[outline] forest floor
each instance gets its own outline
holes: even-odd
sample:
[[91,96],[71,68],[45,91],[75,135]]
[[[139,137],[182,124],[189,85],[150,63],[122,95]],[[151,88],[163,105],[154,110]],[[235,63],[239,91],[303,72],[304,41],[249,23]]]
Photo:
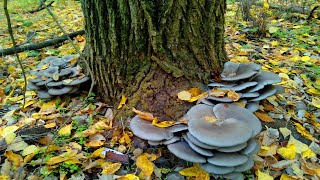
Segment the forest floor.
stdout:
[[[37,179],[41,177],[50,177],[54,179],[106,179],[114,177],[121,179],[136,179],[140,171],[152,171],[154,177],[164,177],[169,173],[174,173],[182,168],[166,159],[162,149],[146,149],[146,144],[136,139],[127,127],[126,121],[121,121],[113,118],[113,109],[122,107],[111,107],[99,101],[92,92],[86,101],[87,92],[83,92],[70,96],[63,96],[47,100],[38,99],[34,91],[26,91],[26,103],[23,108],[23,90],[24,83],[22,74],[14,55],[0,56],[0,139],[1,161],[0,179]],[[266,4],[251,11],[257,25],[241,20],[241,15],[236,4],[230,3],[228,7],[226,19],[226,49],[230,60],[234,62],[254,62],[262,65],[262,70],[271,71],[279,75],[282,79],[281,85],[285,87],[285,93],[267,98],[260,106],[259,110],[256,114],[266,127],[259,138],[262,145],[261,150],[255,158],[255,165],[253,169],[245,174],[249,179],[255,176],[262,180],[267,180],[281,177],[282,180],[301,179],[315,179],[320,176],[319,156],[320,152],[319,140],[320,130],[320,20],[316,18],[306,21],[309,15],[283,11],[271,8]],[[63,35],[49,14],[44,10],[31,14],[26,12],[37,7],[35,0],[11,0],[8,7],[11,16],[14,36],[18,45],[25,45],[42,42]],[[79,1],[70,1],[56,0],[52,5],[52,9],[65,31],[69,33],[83,29],[83,17]],[[26,51],[19,53],[20,58],[27,73],[27,78],[32,77],[28,73],[44,58],[48,56],[60,56],[76,53],[75,49],[67,42],[38,50]],[[0,9],[0,49],[12,47],[12,43],[9,36],[3,9]],[[85,43],[85,37],[80,35],[72,40],[81,51]],[[150,157],[141,165],[134,163],[138,156],[142,155]],[[72,120],[66,121],[70,115]],[[136,148],[138,145],[145,149]],[[34,127],[43,127],[38,129]]]

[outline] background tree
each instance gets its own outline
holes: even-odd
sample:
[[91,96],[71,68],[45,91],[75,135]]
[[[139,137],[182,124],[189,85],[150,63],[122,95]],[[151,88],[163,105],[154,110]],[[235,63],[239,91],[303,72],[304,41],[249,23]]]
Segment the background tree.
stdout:
[[210,76],[218,77],[224,63],[227,59],[224,47],[224,29],[226,4],[226,0],[99,0],[82,0],[82,7],[85,19],[86,45],[84,54],[94,74],[98,94],[107,102],[116,106],[122,94],[128,97],[128,107],[136,107],[160,115],[164,115],[168,118],[178,118],[187,108],[185,103],[177,101],[176,94],[181,90],[200,86],[200,82],[207,82]]

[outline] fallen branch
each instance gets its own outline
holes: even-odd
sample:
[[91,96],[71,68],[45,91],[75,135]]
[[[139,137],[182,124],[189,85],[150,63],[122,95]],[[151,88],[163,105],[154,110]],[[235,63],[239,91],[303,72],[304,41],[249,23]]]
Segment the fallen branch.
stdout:
[[[69,38],[73,38],[77,36],[78,35],[82,35],[86,32],[84,30],[80,30],[69,34],[68,35],[64,35],[60,37],[42,42],[37,44],[28,45],[24,46],[20,46],[16,47],[16,52],[22,52],[28,50],[34,50],[39,49],[50,46],[60,43],[64,42],[64,41],[68,40],[68,36]],[[0,56],[8,55],[16,53],[14,48],[8,48],[6,49],[1,49],[0,52]]]
[[38,12],[42,10],[47,8],[45,7],[49,7],[55,2],[53,1],[52,1],[48,4],[40,4],[36,9],[29,11],[26,12],[28,13],[32,13],[30,14],[37,12]]

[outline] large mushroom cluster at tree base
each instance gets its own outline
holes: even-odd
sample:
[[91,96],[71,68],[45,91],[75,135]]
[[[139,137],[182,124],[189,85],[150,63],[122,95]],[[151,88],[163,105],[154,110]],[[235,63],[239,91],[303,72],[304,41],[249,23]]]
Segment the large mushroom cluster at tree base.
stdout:
[[[275,73],[260,71],[260,65],[252,63],[237,64],[232,62],[227,62],[221,75],[221,82],[212,81],[208,86],[211,88],[206,96],[199,101],[201,103],[194,106],[186,113],[185,117],[188,121],[188,125],[177,123],[170,127],[162,128],[155,126],[149,121],[144,120],[138,114],[130,121],[130,127],[133,133],[140,138],[148,141],[151,146],[166,145],[169,151],[179,158],[190,162],[199,163],[201,168],[216,177],[239,180],[245,179],[241,172],[249,171],[254,165],[253,157],[260,149],[260,144],[256,139],[262,128],[260,120],[252,113],[259,109],[259,101],[276,94],[284,91],[283,87],[272,84],[282,81]],[[240,97],[236,100],[227,97],[219,96],[214,95],[214,91],[232,91]],[[244,106],[238,103],[233,102],[238,101],[242,102]]]
[[[167,128],[161,128],[154,126],[151,122],[141,119],[139,115],[135,116],[130,123],[130,127],[134,134],[140,138],[147,140],[149,144],[153,146],[162,145],[166,145],[169,151],[179,158],[190,162],[201,163],[200,168],[215,176],[232,179],[233,175],[237,179],[243,179],[241,172],[250,170],[254,165],[252,156],[259,151],[260,145],[255,137],[261,130],[262,126],[258,118],[251,112],[245,108],[232,104],[220,103],[213,107],[205,104],[199,104],[192,107],[187,113],[185,117],[189,120],[188,125],[182,124],[177,124]],[[217,119],[212,123],[211,119]]]
[[[281,86],[277,85],[273,85],[273,84],[281,82],[281,78],[277,75],[271,72],[260,71],[261,66],[257,64],[253,63],[247,63],[237,64],[233,62],[226,62],[224,66],[223,72],[221,74],[221,81],[219,82],[213,81],[208,85],[210,89],[208,92],[209,96],[201,100],[202,103],[210,105],[214,105],[218,103],[231,103],[235,101],[243,102],[246,108],[253,112],[257,111],[259,107],[259,101],[260,101],[269,97],[276,94],[283,93],[285,89]],[[213,90],[230,91],[236,92],[240,99],[237,100],[227,97],[214,96],[212,92]]]
[[31,74],[35,76],[35,78],[30,78],[27,87],[28,90],[35,90],[39,98],[50,98],[56,96],[73,93],[79,89],[79,85],[89,80],[90,78],[84,75],[81,68],[77,63],[78,55],[67,55],[60,58],[56,56],[47,57],[37,65],[36,69],[31,71]]

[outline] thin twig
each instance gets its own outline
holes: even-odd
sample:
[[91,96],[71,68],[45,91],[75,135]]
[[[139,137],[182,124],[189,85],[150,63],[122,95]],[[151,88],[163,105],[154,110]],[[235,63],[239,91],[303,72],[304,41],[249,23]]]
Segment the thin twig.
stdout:
[[23,66],[16,49],[16,42],[14,38],[12,29],[10,17],[7,7],[7,0],[4,0],[4,10],[6,17],[7,21],[8,29],[11,39],[13,43],[13,46],[17,60],[22,71],[22,74],[24,79],[23,96],[23,104],[22,108],[23,107],[25,106],[26,94],[26,90],[27,82],[25,72]]

